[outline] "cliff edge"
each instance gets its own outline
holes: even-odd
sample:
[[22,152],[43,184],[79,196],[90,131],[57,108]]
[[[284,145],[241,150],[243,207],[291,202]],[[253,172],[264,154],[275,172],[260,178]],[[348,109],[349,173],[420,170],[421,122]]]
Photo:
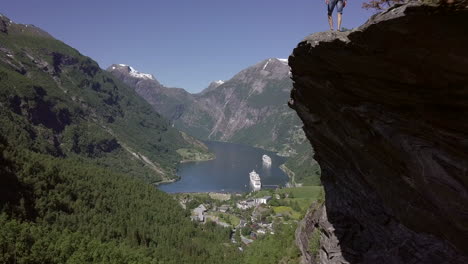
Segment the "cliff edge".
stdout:
[[429,6],[416,2],[397,6],[374,16],[364,25],[350,32],[324,32],[311,35],[298,45],[289,59],[294,83],[290,103],[304,123],[304,130],[316,152],[315,157],[322,169],[322,181],[326,191],[325,209],[311,214],[308,223],[321,231],[321,246],[316,258],[304,258],[311,263],[468,263],[468,26],[468,6],[466,1],[459,1],[455,5]]

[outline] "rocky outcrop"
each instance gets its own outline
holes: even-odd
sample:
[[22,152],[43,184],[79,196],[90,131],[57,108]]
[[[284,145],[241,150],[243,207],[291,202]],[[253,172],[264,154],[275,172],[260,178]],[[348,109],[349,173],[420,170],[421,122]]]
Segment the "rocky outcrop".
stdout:
[[0,32],[3,33],[8,33],[8,31],[9,19],[0,14]]
[[[348,263],[344,257],[340,245],[340,241],[336,235],[334,227],[328,220],[326,207],[321,202],[313,204],[304,218],[299,224],[295,234],[296,240],[295,242],[302,254],[301,260],[301,264],[316,263]],[[317,248],[313,245],[315,232],[317,232],[319,242]]]
[[[315,156],[322,169],[322,179],[326,192],[326,221],[310,216],[322,231],[320,263],[468,263],[468,48],[468,6],[459,2],[457,6],[427,6],[413,2],[373,16],[365,25],[350,32],[328,32],[313,34],[300,43],[289,60],[294,86],[291,96],[290,106],[295,109],[304,123],[304,129],[316,152]],[[337,245],[342,257],[337,257],[323,245]]]

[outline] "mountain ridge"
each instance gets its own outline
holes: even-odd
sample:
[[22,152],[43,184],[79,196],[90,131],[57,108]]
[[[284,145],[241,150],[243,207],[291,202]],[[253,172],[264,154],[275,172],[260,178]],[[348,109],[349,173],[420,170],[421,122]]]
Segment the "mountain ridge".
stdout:
[[[283,156],[291,157],[285,166],[293,168],[297,175],[296,180],[310,184],[318,184],[319,167],[312,158],[313,152],[301,146],[308,143],[301,128],[301,123],[296,114],[287,105],[287,99],[292,88],[292,82],[290,78],[290,70],[286,59],[270,58],[261,61],[240,71],[228,80],[211,83],[209,87],[198,93],[191,94],[180,88],[169,88],[162,85],[156,80],[144,80],[128,74],[128,69],[119,67],[114,64],[106,69],[112,74],[133,88],[160,113],[171,121],[175,127],[202,140],[222,141],[245,144],[277,152]],[[303,166],[307,164],[314,164],[314,169],[310,170]],[[308,158],[291,158],[299,155]]]

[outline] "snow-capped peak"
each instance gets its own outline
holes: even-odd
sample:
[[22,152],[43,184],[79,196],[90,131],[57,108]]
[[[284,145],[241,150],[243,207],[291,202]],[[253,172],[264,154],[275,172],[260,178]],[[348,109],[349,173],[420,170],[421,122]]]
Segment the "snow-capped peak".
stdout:
[[130,70],[130,75],[136,78],[146,79],[155,80],[155,79],[152,74],[141,73],[134,69],[133,67],[129,66]]
[[288,62],[288,59],[277,58],[277,60],[279,60],[281,62],[286,64],[287,66]]
[[221,85],[225,83],[224,81],[220,80],[216,81],[213,82],[217,85]]
[[[138,71],[134,68],[128,65],[124,64],[116,64],[120,67],[127,67],[129,71],[130,76],[137,78],[144,79],[155,80],[155,78],[150,74],[142,73]],[[118,67],[115,66],[112,66],[112,70],[114,70]]]

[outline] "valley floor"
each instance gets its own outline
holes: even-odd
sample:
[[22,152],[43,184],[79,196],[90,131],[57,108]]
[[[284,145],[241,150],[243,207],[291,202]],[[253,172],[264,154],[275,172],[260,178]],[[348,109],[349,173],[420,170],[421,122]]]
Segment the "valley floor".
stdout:
[[323,186],[305,186],[303,187],[291,187],[272,190],[263,190],[255,192],[234,194],[226,193],[181,193],[173,195],[183,208],[189,211],[192,221],[205,224],[216,224],[231,230],[231,242],[236,245],[243,254],[246,263],[299,263],[300,253],[294,242],[294,236],[298,223],[304,217],[312,202],[323,201],[324,197]]

